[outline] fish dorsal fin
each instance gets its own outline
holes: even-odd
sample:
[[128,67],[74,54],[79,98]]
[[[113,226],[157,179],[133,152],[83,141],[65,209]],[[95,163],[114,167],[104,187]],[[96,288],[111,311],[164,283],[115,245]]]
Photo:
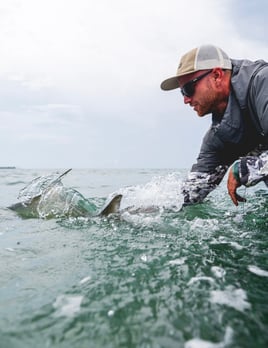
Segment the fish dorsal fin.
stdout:
[[69,173],[72,169],[73,168],[71,168],[67,170],[62,174],[58,177],[58,179],[62,178],[64,176]]
[[107,216],[114,213],[118,213],[120,208],[120,204],[123,196],[120,194],[117,195],[111,199],[111,200],[101,211],[98,215],[101,216]]

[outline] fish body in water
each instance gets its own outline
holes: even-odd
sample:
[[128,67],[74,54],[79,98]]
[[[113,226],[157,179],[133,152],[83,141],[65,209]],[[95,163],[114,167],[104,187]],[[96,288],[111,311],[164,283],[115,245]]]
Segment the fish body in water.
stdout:
[[64,187],[61,181],[62,177],[66,175],[70,170],[69,170],[60,175],[51,175],[34,179],[31,183],[21,190],[18,197],[21,201],[8,207],[22,217],[27,218],[32,218],[36,217],[49,218],[68,216],[77,217],[104,216],[109,216],[107,215],[118,213],[120,209],[120,205],[122,198],[122,194],[117,194],[108,201],[100,211],[97,210],[96,206],[75,189]]

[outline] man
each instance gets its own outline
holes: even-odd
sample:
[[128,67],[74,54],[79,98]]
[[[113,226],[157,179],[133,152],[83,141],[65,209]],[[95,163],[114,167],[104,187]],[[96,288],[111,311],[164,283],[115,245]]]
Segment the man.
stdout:
[[230,59],[222,49],[212,45],[203,45],[186,53],[181,59],[176,75],[163,81],[160,87],[164,90],[181,89],[185,104],[189,104],[200,117],[212,113],[212,125],[204,137],[196,164],[193,165],[190,173],[182,188],[185,205],[201,202],[222,180],[229,166],[232,165],[229,172],[227,185],[229,194],[234,204],[238,205],[238,201],[246,201],[237,192],[237,188],[242,185],[251,186],[261,181],[268,183],[268,63],[262,60],[254,62],[247,60],[238,60]]

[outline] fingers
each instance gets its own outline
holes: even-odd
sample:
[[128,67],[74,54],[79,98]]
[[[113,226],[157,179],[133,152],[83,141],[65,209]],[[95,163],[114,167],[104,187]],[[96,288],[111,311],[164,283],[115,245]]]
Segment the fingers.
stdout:
[[233,202],[236,206],[238,206],[238,202],[246,202],[246,199],[243,197],[239,195],[235,192],[234,193],[230,194],[232,193],[229,193]]
[[241,196],[236,193],[236,195],[237,201],[242,202],[246,202],[246,198],[245,198]]
[[229,194],[234,204],[234,205],[238,206],[238,201],[235,193],[231,192],[229,192]]
[[233,202],[236,206],[238,206],[238,202],[246,202],[246,199],[238,194],[237,194],[235,190],[234,191],[232,190],[227,192],[229,193],[229,194]]

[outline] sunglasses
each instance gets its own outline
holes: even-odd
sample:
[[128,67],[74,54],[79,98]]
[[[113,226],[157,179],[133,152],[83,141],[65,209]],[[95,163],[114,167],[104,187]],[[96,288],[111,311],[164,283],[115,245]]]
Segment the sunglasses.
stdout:
[[195,91],[195,84],[203,78],[212,72],[212,70],[209,70],[203,74],[191,80],[185,84],[181,87],[181,91],[182,95],[188,97],[192,97],[194,95]]

